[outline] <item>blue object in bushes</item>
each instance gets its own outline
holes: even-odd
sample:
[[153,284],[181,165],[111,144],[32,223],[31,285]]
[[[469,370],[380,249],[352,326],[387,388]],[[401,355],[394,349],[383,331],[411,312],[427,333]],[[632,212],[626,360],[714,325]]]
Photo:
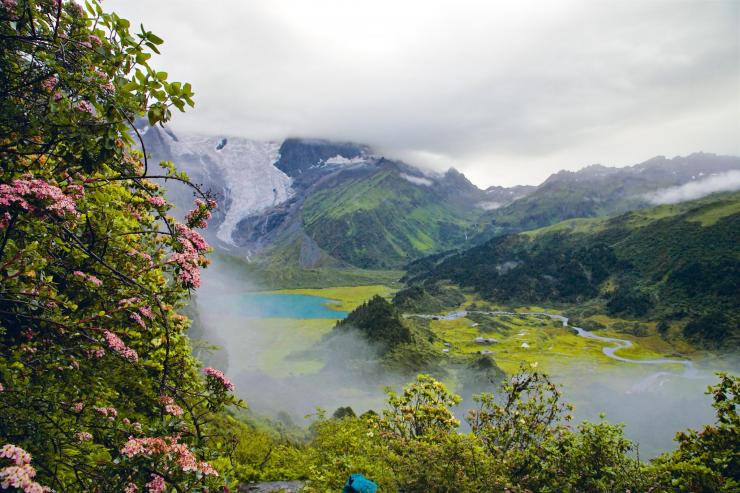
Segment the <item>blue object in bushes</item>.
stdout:
[[352,474],[348,479],[341,493],[375,493],[378,487],[376,483],[367,479],[361,474]]

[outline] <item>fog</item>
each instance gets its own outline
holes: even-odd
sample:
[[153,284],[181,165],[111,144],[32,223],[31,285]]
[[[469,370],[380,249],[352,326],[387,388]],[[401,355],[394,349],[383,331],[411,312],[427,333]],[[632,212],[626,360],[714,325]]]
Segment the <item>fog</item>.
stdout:
[[727,192],[740,190],[740,171],[736,170],[732,170],[727,172],[703,178],[678,186],[667,188],[650,193],[645,197],[651,202],[655,204],[671,204],[698,199],[716,192]]
[[[339,406],[351,406],[358,414],[370,409],[381,411],[385,400],[384,386],[398,388],[414,379],[412,375],[404,375],[386,371],[375,362],[377,354],[364,340],[349,334],[333,338],[330,344],[321,343],[321,331],[311,327],[311,321],[300,322],[283,319],[259,318],[262,306],[230,306],[234,295],[260,289],[239,267],[220,256],[214,256],[214,263],[203,272],[203,285],[194,298],[191,308],[195,321],[191,336],[221,347],[214,351],[203,350],[203,342],[195,341],[203,363],[224,369],[237,387],[236,392],[254,412],[276,418],[288,424],[305,426],[311,421],[305,417],[320,407],[331,413]],[[686,377],[679,365],[642,365],[626,363],[607,365],[580,360],[572,365],[548,368],[553,380],[563,385],[563,397],[576,406],[574,425],[582,420],[598,421],[603,411],[608,421],[625,423],[626,436],[638,443],[641,458],[649,458],[674,447],[673,440],[675,433],[690,427],[697,428],[714,420],[711,399],[704,394],[707,386],[717,381],[713,371],[738,369],[737,360],[726,358],[695,362],[696,374]],[[464,396],[464,403],[455,410],[465,429],[464,418],[472,404],[471,392],[496,391],[496,386],[479,381],[477,385],[453,389]],[[441,378],[456,383],[473,380],[464,368],[457,368]]]

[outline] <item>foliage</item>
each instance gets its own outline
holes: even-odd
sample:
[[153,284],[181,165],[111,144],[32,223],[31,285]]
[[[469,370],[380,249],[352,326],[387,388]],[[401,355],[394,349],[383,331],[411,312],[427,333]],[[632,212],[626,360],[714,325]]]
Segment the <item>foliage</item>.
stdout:
[[214,412],[235,401],[230,392],[234,388],[221,372],[208,368],[205,376],[200,375],[186,336],[187,318],[178,313],[191,289],[198,287],[208,245],[193,228],[205,227],[215,203],[194,185],[195,207],[180,224],[168,214],[170,207],[157,180],[189,181],[168,162],[159,173],[135,147],[133,119],[145,114],[152,125],[169,121],[172,106],[180,110],[193,105],[191,85],[168,81],[166,72],[156,71],[148,62],[163,40],[143,28],[131,32],[128,20],[104,12],[96,0],[83,7],[71,1],[47,0],[2,1],[0,13],[0,333],[0,440],[31,453],[39,484],[61,491],[165,491],[204,491],[222,483],[217,471],[207,461],[215,456],[205,429]]
[[678,449],[672,453],[664,455],[656,460],[656,475],[661,491],[704,492],[725,492],[738,491],[740,487],[740,417],[737,412],[740,405],[740,377],[720,373],[720,382],[708,390],[713,396],[713,406],[716,411],[716,424],[706,426],[700,431],[689,430],[677,434]]
[[313,438],[307,450],[309,491],[333,491],[339,488],[348,475],[359,472],[377,482],[384,491],[421,492],[470,492],[485,491],[532,492],[581,492],[608,493],[626,491],[736,491],[738,474],[738,378],[720,374],[720,383],[713,388],[719,424],[707,428],[701,433],[691,432],[679,434],[677,451],[646,465],[632,456],[633,444],[624,437],[622,425],[583,422],[574,429],[567,425],[569,405],[561,402],[558,390],[546,375],[530,367],[522,367],[497,398],[491,394],[479,396],[479,407],[470,413],[471,433],[459,433],[450,409],[460,401],[431,377],[422,374],[400,394],[389,392],[388,407],[380,418],[375,415],[329,419],[321,412],[312,427]]
[[380,296],[376,295],[368,301],[359,306],[344,319],[337,323],[335,330],[357,330],[369,341],[382,346],[385,351],[399,344],[411,342],[413,338],[411,329],[405,324],[396,308],[389,302]]
[[401,394],[397,394],[391,390],[388,391],[388,409],[383,412],[381,423],[382,428],[391,434],[401,438],[413,439],[446,433],[456,428],[460,424],[449,409],[460,402],[460,397],[449,392],[444,385],[427,375],[422,374],[417,377],[416,382],[406,386]]

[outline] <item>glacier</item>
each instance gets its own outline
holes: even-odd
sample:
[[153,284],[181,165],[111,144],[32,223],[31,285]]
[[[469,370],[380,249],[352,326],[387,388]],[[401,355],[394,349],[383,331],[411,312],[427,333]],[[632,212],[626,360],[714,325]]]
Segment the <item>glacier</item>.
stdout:
[[242,219],[288,200],[294,195],[291,177],[273,165],[278,161],[281,142],[269,141],[259,141],[241,138],[214,137],[185,134],[169,139],[168,145],[172,159],[180,165],[190,174],[194,172],[206,183],[221,183],[225,185],[223,191],[229,202],[224,218],[216,232],[216,237],[225,243],[236,246],[232,238],[236,226]]

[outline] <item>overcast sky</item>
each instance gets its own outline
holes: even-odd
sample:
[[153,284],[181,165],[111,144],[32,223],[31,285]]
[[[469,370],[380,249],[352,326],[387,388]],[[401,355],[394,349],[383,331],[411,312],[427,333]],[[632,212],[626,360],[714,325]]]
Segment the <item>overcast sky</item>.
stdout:
[[385,154],[439,170],[455,166],[478,185],[536,184],[558,169],[577,169],[589,164],[631,165],[657,155],[671,156],[699,151],[740,155],[740,1],[546,1],[322,0],[210,0],[107,0],[103,5],[136,23],[140,22],[166,40],[156,66],[169,72],[171,80],[191,81],[196,92],[196,109],[174,118],[174,130],[278,140],[291,135],[367,142]]

